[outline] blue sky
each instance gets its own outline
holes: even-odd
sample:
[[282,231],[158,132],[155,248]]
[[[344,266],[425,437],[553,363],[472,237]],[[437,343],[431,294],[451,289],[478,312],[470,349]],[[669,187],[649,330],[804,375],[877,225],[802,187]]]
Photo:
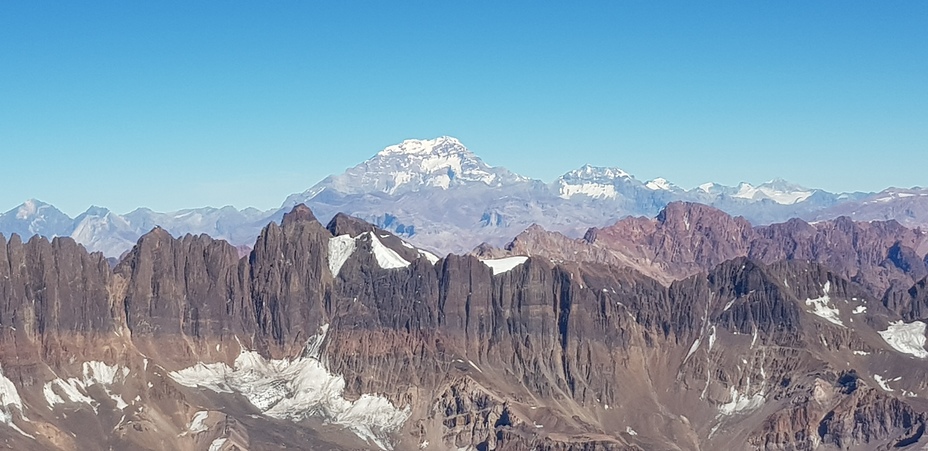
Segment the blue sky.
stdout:
[[0,210],[10,209],[27,198],[40,198],[75,216],[93,203],[121,213],[142,206],[164,211],[205,205],[271,208],[326,176],[357,164],[386,146],[410,137],[456,136],[486,161],[546,181],[585,163],[620,167],[644,180],[661,176],[687,188],[706,181],[759,183],[777,177],[833,191],[879,190],[889,186],[928,185],[924,164],[928,143],[928,2],[666,2],[622,1],[546,4],[539,2],[91,2],[0,1],[0,154],[3,158]]

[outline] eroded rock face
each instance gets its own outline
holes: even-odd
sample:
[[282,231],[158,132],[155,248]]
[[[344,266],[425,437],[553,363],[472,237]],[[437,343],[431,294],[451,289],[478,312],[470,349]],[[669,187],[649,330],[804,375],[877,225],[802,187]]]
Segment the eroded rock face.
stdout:
[[859,223],[844,217],[812,224],[796,219],[773,225],[753,227],[743,218],[731,216],[715,208],[699,204],[677,202],[669,204],[655,219],[625,218],[608,227],[590,229],[582,240],[572,240],[562,235],[531,227],[507,245],[508,253],[543,256],[554,260],[573,261],[590,261],[630,267],[666,283],[709,270],[724,261],[739,257],[747,257],[767,264],[783,260],[802,260],[819,262],[843,277],[859,283],[871,292],[871,296],[882,297],[887,290],[908,287],[928,274],[925,259],[928,248],[928,238],[922,230],[905,228],[895,221]]
[[79,344],[72,341],[76,335],[91,340],[108,338],[120,328],[122,322],[116,314],[118,306],[113,305],[110,295],[112,277],[107,261],[99,254],[90,255],[72,240],[65,238],[55,238],[51,242],[38,236],[24,244],[18,235],[13,235],[8,242],[0,235],[0,351],[0,357],[35,363],[47,359],[56,362],[79,350],[73,348]]
[[[0,371],[11,384],[0,381],[0,436],[17,449],[273,449],[447,449],[508,450],[745,449],[877,448],[923,442],[928,387],[921,381],[927,362],[918,357],[914,321],[922,319],[924,286],[917,285],[881,302],[844,267],[835,269],[794,255],[818,255],[805,241],[821,239],[821,249],[836,245],[835,256],[852,249],[859,261],[916,268],[918,239],[892,241],[890,254],[867,253],[890,239],[856,224],[836,224],[844,232],[819,232],[795,222],[784,235],[799,239],[786,260],[768,264],[745,256],[724,257],[761,248],[745,237],[767,233],[704,209],[670,210],[657,221],[635,220],[621,239],[644,241],[665,263],[687,262],[706,271],[665,284],[631,269],[597,262],[553,261],[542,257],[489,259],[471,255],[434,258],[376,227],[341,215],[324,228],[307,209],[298,207],[281,222],[267,226],[246,258],[235,247],[202,235],[175,238],[157,229],[144,236],[116,268],[67,239],[3,242],[0,254]],[[595,244],[611,232],[595,231],[586,240]],[[883,334],[896,329],[906,332],[889,340]],[[909,232],[892,229],[898,239]]]

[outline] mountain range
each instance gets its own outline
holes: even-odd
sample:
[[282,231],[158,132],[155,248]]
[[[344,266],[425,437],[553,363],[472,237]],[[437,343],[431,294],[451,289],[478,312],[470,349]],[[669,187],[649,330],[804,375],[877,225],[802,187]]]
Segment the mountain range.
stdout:
[[158,225],[175,236],[205,234],[247,249],[267,223],[280,220],[285,211],[300,203],[310,206],[320,218],[330,218],[340,211],[359,217],[438,254],[467,252],[483,242],[499,247],[533,224],[577,238],[590,228],[607,226],[626,216],[652,217],[673,201],[682,201],[708,204],[759,226],[795,218],[816,221],[848,216],[857,221],[895,220],[910,228],[928,225],[928,190],[891,188],[879,193],[834,193],[802,187],[779,179],[755,186],[744,182],[733,188],[709,182],[687,191],[662,178],[642,182],[621,169],[586,166],[568,172],[550,183],[521,176],[503,168],[490,166],[454,138],[442,137],[429,140],[410,140],[385,148],[366,161],[339,174],[327,177],[304,192],[288,196],[278,210],[203,208],[162,213],[143,208],[121,215],[95,206],[73,219],[52,206],[32,199],[0,216],[0,233],[29,237],[36,234],[48,237],[69,236],[87,248],[115,258],[128,251],[141,235]]
[[[159,226],[143,235],[115,266],[68,238],[0,239],[0,439],[9,449],[26,450],[391,450],[517,450],[570,451],[742,449],[921,449],[927,444],[928,404],[926,330],[928,303],[924,235],[891,221],[879,225],[842,219],[813,225],[796,219],[779,226],[758,227],[709,206],[675,202],[651,219],[631,218],[592,232],[575,244],[613,255],[647,259],[636,267],[593,258],[547,258],[557,247],[497,256],[451,255],[441,258],[361,219],[338,213],[325,225],[302,203],[262,229],[248,252],[206,235],[175,237]],[[636,270],[638,266],[670,276],[662,281]]]

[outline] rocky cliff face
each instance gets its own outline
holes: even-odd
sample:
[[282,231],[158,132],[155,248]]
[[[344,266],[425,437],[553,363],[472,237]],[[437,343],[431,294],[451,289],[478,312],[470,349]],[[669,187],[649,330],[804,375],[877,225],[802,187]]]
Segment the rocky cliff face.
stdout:
[[[236,247],[201,235],[175,238],[155,228],[112,270],[100,254],[89,254],[69,239],[21,241],[14,236],[0,248],[0,405],[0,439],[14,449],[469,449],[481,450],[782,449],[865,449],[923,444],[928,386],[922,380],[927,354],[918,285],[890,300],[873,297],[867,287],[845,277],[846,270],[797,259],[766,264],[750,258],[721,259],[720,254],[744,250],[732,243],[714,244],[684,232],[707,229],[715,236],[762,233],[736,219],[678,219],[672,211],[655,223],[639,219],[635,230],[656,245],[665,261],[696,260],[709,270],[665,285],[639,272],[602,263],[520,257],[432,256],[391,234],[350,217],[337,216],[324,228],[307,208],[298,206],[281,221],[265,228],[248,256],[239,259]],[[911,253],[899,247],[893,260],[912,263]],[[675,226],[677,235],[657,232]]]
[[590,261],[630,267],[666,283],[706,271],[724,261],[738,257],[747,257],[765,263],[787,260],[815,261],[864,286],[875,296],[882,297],[886,291],[907,288],[928,273],[925,258],[928,253],[928,235],[919,229],[909,229],[892,220],[884,222],[855,222],[843,217],[833,220],[810,224],[798,219],[767,226],[753,227],[743,218],[733,217],[708,205],[686,203],[671,203],[654,219],[626,218],[609,227],[590,229],[582,240],[571,240],[559,234],[532,228],[516,237],[506,248],[509,254],[536,255],[558,260]]

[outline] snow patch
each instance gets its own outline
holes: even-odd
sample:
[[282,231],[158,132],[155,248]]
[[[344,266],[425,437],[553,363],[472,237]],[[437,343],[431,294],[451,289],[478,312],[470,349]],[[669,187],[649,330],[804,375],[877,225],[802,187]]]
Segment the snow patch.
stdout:
[[812,313],[832,323],[840,326],[844,326],[840,318],[840,311],[831,305],[831,300],[828,294],[830,290],[830,281],[826,281],[823,287],[824,296],[814,299],[807,299],[805,302],[806,305],[812,307]]
[[382,243],[379,237],[375,234],[371,232],[367,232],[353,239],[348,235],[342,235],[330,238],[328,245],[328,260],[329,268],[333,276],[337,276],[341,268],[344,264],[357,248],[357,240],[363,236],[369,236],[371,240],[371,246],[372,252],[379,266],[384,269],[395,269],[409,266],[410,262],[407,261],[394,251]]
[[331,423],[345,426],[361,438],[384,449],[392,449],[390,434],[399,429],[410,416],[410,408],[399,409],[387,399],[379,395],[363,394],[354,402],[344,398],[345,381],[343,376],[331,374],[320,359],[320,352],[328,329],[327,325],[322,327],[319,334],[310,339],[302,355],[294,359],[268,360],[257,353],[243,348],[231,367],[221,363],[199,363],[191,367],[170,373],[170,377],[180,384],[189,387],[202,387],[221,393],[235,392],[241,394],[266,415],[297,422],[311,416],[318,416]]
[[53,391],[51,383],[45,383],[43,389],[43,394],[45,398],[48,405],[51,406],[64,403],[64,400],[57,394]]
[[102,386],[107,395],[116,403],[117,409],[121,410],[129,406],[120,396],[115,394],[110,391],[109,387],[116,383],[117,379],[124,380],[128,376],[129,372],[128,368],[115,365],[110,366],[98,361],[90,361],[82,363],[84,379],[83,383],[85,387],[96,385]]
[[730,392],[731,400],[727,403],[723,404],[718,407],[720,414],[725,415],[731,415],[737,413],[756,409],[762,406],[765,400],[762,394],[758,393],[750,397],[745,394],[740,394],[735,387],[731,387]]
[[35,440],[35,438],[18,427],[13,421],[13,408],[19,411],[24,420],[26,419],[23,415],[23,403],[18,391],[12,381],[3,374],[1,366],[0,369],[0,423],[5,424],[24,436]]
[[187,429],[190,433],[194,434],[205,431],[208,429],[205,423],[209,415],[207,411],[200,411],[196,412],[189,425]]
[[685,358],[684,359],[684,364],[698,348],[700,344],[700,339],[697,338],[691,346]]
[[861,314],[866,312],[867,308],[866,306],[860,305],[862,306],[858,306],[851,312],[854,314]]
[[427,259],[433,265],[438,262],[439,258],[439,257],[434,254],[430,252],[426,251],[420,249],[419,251],[418,249],[419,254]]
[[329,239],[328,246],[328,265],[333,277],[337,277],[340,270],[343,265],[356,249],[356,240],[348,235],[340,235]]
[[208,451],[220,451],[227,440],[227,438],[218,438],[211,442],[211,443],[208,449]]
[[82,378],[69,378],[65,380],[57,378],[44,384],[43,393],[50,408],[67,402],[80,403],[90,405],[96,413],[100,403],[88,395],[87,390],[90,386],[98,385],[102,387],[104,391],[114,402],[119,410],[124,409],[130,405],[120,396],[111,391],[110,387],[125,380],[129,373],[129,369],[118,365],[110,365],[97,361],[90,361],[82,363]]
[[637,436],[638,434],[635,430],[628,426],[626,428],[626,433],[632,436]]
[[882,338],[894,349],[902,353],[911,355],[921,359],[928,358],[928,352],[925,348],[926,338],[925,334],[926,324],[920,321],[913,321],[912,323],[906,324],[900,320],[895,322],[890,323],[887,330],[878,332]]
[[880,375],[876,374],[872,376],[874,377],[874,379],[880,387],[884,390],[888,392],[892,392],[895,391],[891,388],[890,388],[888,384],[889,380],[883,379]]
[[517,266],[526,262],[529,257],[523,256],[516,256],[514,257],[509,257],[497,259],[489,259],[481,260],[484,264],[490,268],[493,275],[495,275],[507,272],[511,270]]

